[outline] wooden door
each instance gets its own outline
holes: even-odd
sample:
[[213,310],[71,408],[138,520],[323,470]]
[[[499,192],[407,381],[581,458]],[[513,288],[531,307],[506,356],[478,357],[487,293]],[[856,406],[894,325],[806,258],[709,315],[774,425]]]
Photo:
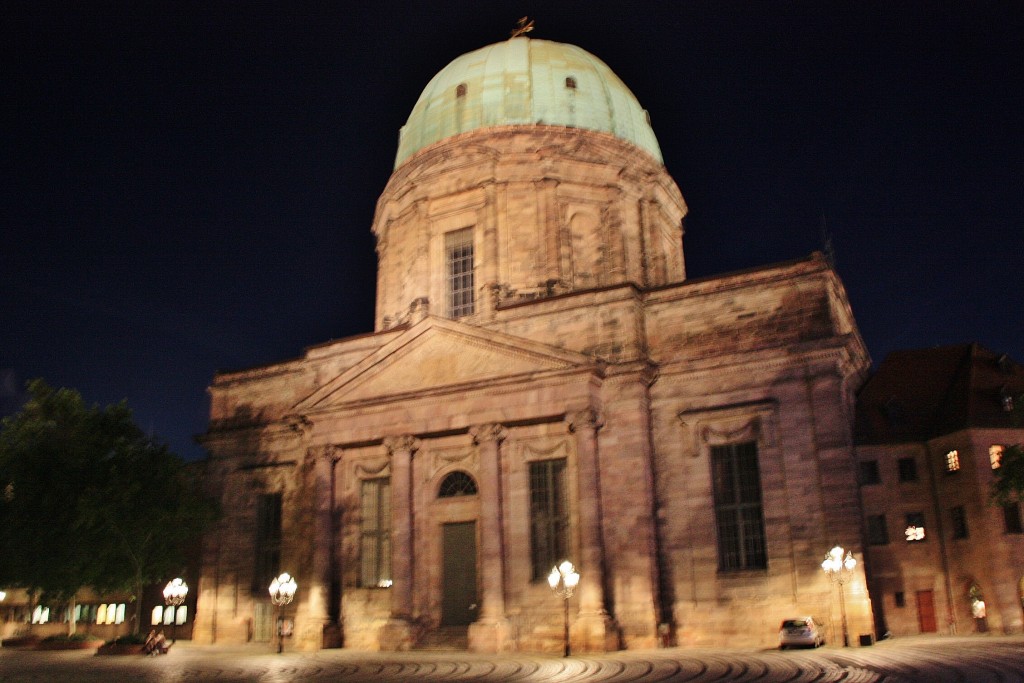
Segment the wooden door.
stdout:
[[257,602],[255,605],[252,637],[255,642],[269,642],[273,636],[273,624],[275,607],[268,603]]
[[927,590],[925,591],[917,591],[916,595],[918,612],[919,626],[921,633],[933,633],[937,631],[933,591]]
[[443,524],[442,573],[442,609],[441,624],[447,626],[456,626],[467,625],[475,621],[477,614],[476,545],[475,522]]

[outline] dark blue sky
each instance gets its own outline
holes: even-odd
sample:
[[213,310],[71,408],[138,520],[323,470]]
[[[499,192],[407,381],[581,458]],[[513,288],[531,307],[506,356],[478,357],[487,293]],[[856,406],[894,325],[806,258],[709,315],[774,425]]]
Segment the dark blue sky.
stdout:
[[16,406],[23,381],[40,376],[103,404],[126,398],[140,422],[189,459],[202,456],[190,436],[205,429],[208,384],[214,372],[300,356],[305,346],[372,330],[376,256],[370,229],[375,202],[391,171],[399,129],[428,80],[456,56],[506,37],[520,15],[536,18],[534,37],[577,44],[607,62],[649,111],[665,160],[690,206],[684,245],[691,278],[805,256],[822,245],[823,222],[863,334],[877,363],[891,350],[975,341],[1024,361],[1024,133],[1024,2],[586,2],[148,3],[42,2],[7,4],[0,27],[3,163],[0,167],[0,393],[5,411]]

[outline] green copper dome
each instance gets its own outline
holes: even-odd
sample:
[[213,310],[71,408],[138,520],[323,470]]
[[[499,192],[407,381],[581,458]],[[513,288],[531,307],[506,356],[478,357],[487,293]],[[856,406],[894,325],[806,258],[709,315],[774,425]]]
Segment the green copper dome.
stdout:
[[661,163],[661,152],[645,111],[625,84],[598,58],[576,46],[548,41],[517,37],[460,56],[445,67],[426,86],[402,129],[395,164],[396,168],[417,151],[453,135],[492,126],[524,124],[541,124],[572,127],[609,133],[646,151]]

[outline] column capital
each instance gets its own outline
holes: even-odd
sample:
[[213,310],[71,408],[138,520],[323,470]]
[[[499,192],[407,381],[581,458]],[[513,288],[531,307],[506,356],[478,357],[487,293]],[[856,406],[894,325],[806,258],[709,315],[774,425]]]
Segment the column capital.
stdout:
[[292,432],[302,435],[309,431],[312,427],[313,423],[307,416],[299,414],[295,414],[287,417],[286,420],[288,427]]
[[567,415],[569,431],[575,433],[582,429],[589,428],[595,431],[603,427],[604,423],[603,415],[595,408],[589,407],[571,412]]
[[489,423],[471,427],[469,432],[475,444],[492,441],[499,442],[503,441],[507,438],[508,434],[507,430],[499,423]]
[[341,447],[331,444],[326,445],[312,446],[306,449],[306,460],[311,461],[326,460],[324,461],[335,462],[340,459]]
[[397,452],[406,452],[411,454],[418,450],[421,444],[420,440],[410,435],[401,435],[403,436],[388,437],[384,439],[383,443],[389,454],[393,455]]

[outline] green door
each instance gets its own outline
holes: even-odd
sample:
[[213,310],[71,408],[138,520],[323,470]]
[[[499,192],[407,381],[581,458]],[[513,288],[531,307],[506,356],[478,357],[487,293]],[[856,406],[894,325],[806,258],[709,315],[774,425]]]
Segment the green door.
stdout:
[[476,545],[475,522],[443,524],[443,558],[442,615],[441,624],[445,626],[467,625],[476,620],[478,607],[476,573]]

